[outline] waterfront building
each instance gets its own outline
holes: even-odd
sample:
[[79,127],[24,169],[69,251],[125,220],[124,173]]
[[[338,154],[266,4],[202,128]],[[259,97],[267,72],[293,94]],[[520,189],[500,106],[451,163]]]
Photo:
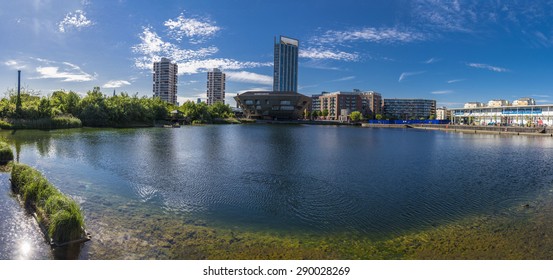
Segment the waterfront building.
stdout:
[[316,111],[321,111],[320,101],[320,97],[326,92],[321,93],[323,94],[316,94],[312,95],[311,100],[311,106],[310,110],[311,112]]
[[207,73],[207,104],[212,105],[216,103],[216,102],[220,102],[225,103],[225,83],[226,75],[219,69],[215,68]]
[[297,92],[298,82],[298,57],[299,41],[291,38],[280,36],[278,42],[275,36],[274,49],[274,57],[273,92]]
[[480,102],[468,102],[464,104],[464,108],[476,108],[485,107],[485,104]]
[[395,119],[404,120],[429,119],[432,115],[436,116],[436,100],[418,99],[384,99],[383,104],[383,112],[386,117]]
[[533,98],[521,98],[512,102],[512,105],[515,106],[535,105],[537,104]]
[[245,117],[252,119],[277,120],[295,120],[303,118],[305,110],[309,108],[311,102],[311,98],[301,94],[294,92],[257,91],[247,91],[234,97],[237,103],[237,107],[241,108]]
[[441,107],[436,109],[436,120],[445,120],[449,119],[448,111],[446,107]]
[[449,110],[452,118],[452,123],[457,124],[493,125],[526,126],[539,126],[544,124],[549,126],[553,125],[553,105],[515,105],[499,107],[465,108],[455,108]]
[[328,111],[327,119],[334,120],[339,120],[342,115],[347,115],[354,111],[358,111],[362,113],[365,118],[373,119],[376,114],[382,114],[381,101],[382,99],[379,93],[372,91],[362,91],[355,89],[351,92],[338,91],[336,92],[323,92],[319,97],[319,105],[320,111]]
[[163,58],[158,62],[154,62],[153,69],[153,87],[154,97],[158,97],[162,100],[172,104],[177,104],[177,82],[178,66],[176,63],[172,63],[169,59]]
[[502,99],[494,99],[489,101],[487,106],[490,107],[496,107],[509,106],[509,101]]

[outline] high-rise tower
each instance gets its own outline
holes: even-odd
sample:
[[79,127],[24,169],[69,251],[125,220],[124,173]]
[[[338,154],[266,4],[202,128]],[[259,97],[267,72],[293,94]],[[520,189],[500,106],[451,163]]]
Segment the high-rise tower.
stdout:
[[160,62],[154,62],[153,68],[154,72],[153,77],[153,87],[154,97],[158,97],[162,100],[173,104],[177,104],[177,82],[178,66],[176,63],[172,63],[168,58],[162,58]]
[[216,103],[216,102],[220,102],[225,103],[225,80],[226,76],[220,69],[215,68],[207,73],[207,104],[212,105]]
[[297,93],[298,59],[298,55],[299,41],[288,37],[280,36],[279,40],[274,42],[274,70],[273,91],[284,91]]

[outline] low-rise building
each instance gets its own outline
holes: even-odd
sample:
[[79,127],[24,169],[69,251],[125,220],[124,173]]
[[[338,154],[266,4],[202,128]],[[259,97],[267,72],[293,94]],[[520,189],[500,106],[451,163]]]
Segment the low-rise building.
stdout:
[[238,107],[242,109],[245,117],[252,119],[281,120],[281,119],[290,120],[300,119],[304,117],[304,112],[310,107],[311,98],[301,94],[293,92],[258,91],[247,91],[234,97]]
[[376,114],[381,114],[381,96],[379,93],[372,91],[362,91],[355,89],[351,92],[338,91],[336,92],[324,92],[318,97],[320,110],[323,112],[327,111],[328,113],[327,119],[334,120],[340,120],[343,113],[341,112],[349,112],[358,111],[362,113],[365,118],[373,119]]
[[485,104],[481,102],[468,102],[464,104],[464,108],[476,108],[485,107]]
[[383,112],[385,117],[393,119],[405,120],[424,119],[429,119],[431,116],[436,115],[436,100],[418,99],[384,99],[383,106]]
[[446,107],[441,107],[436,109],[436,120],[445,120],[449,119],[448,111]]
[[514,101],[512,103],[513,106],[521,106],[536,105],[536,103],[534,99],[533,98],[529,98],[525,97],[527,98],[521,98]]
[[496,107],[509,106],[509,101],[502,99],[494,99],[489,101],[487,106],[490,107]]

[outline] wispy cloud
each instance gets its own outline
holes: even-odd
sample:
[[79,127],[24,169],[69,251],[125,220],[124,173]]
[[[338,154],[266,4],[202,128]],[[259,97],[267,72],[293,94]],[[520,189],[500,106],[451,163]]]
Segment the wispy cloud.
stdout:
[[8,60],[4,62],[4,65],[12,69],[18,70],[25,69],[26,67],[26,66],[23,62],[16,60],[15,60],[11,59],[13,60]]
[[339,82],[352,80],[356,78],[356,76],[346,76],[348,77],[339,78],[339,79],[332,80],[329,82]]
[[425,40],[426,36],[423,34],[418,32],[407,30],[401,30],[397,28],[383,28],[366,27],[362,28],[342,31],[332,30],[326,32],[321,36],[311,40],[319,44],[331,44],[361,41],[380,43],[402,43]]
[[432,91],[431,94],[440,95],[445,94],[449,94],[454,92],[451,90],[438,90],[436,91]]
[[96,74],[92,75],[85,72],[78,66],[68,62],[62,62],[60,63],[52,61],[48,61],[48,64],[58,64],[53,66],[52,65],[42,66],[36,67],[35,69],[38,76],[29,79],[61,79],[62,82],[82,82],[91,81],[96,79]]
[[448,80],[447,83],[452,84],[450,83],[455,83],[465,81],[465,79],[451,79],[453,80]]
[[273,83],[273,77],[245,71],[231,72],[229,71],[225,73],[228,80],[238,82],[255,84],[272,85]]
[[484,69],[496,72],[510,72],[510,70],[505,68],[494,66],[486,64],[476,63],[467,63],[467,66],[475,68]]
[[63,20],[58,23],[58,30],[63,33],[67,31],[67,28],[74,28],[78,30],[84,27],[87,27],[93,25],[93,22],[89,19],[86,16],[85,12],[81,10],[76,10],[73,14],[73,12],[68,13]]
[[348,52],[332,50],[320,48],[310,47],[306,49],[300,49],[299,53],[299,57],[313,59],[325,59],[345,61],[356,61],[359,59],[359,55],[356,53],[348,53]]
[[195,49],[182,49],[176,44],[164,40],[150,27],[143,27],[143,31],[139,34],[140,42],[132,47],[132,51],[139,56],[134,58],[135,66],[140,69],[150,69],[155,61],[159,61],[163,56],[179,64],[179,74],[193,74],[207,71],[212,68],[220,68],[226,70],[237,70],[245,68],[251,68],[267,66],[271,66],[273,63],[248,62],[238,61],[233,59],[223,58],[209,58],[219,51],[217,47],[212,46]]
[[433,57],[423,62],[426,64],[430,64],[435,63],[441,60],[439,58],[435,58]]
[[420,71],[416,72],[405,72],[401,73],[400,78],[399,76],[398,82],[401,82],[406,78],[410,76],[419,75],[425,73],[425,71]]
[[131,83],[125,80],[111,80],[102,86],[105,88],[119,88],[126,85],[131,85]]
[[200,19],[191,17],[185,17],[184,13],[181,13],[175,20],[171,19],[164,22],[164,26],[165,26],[169,29],[169,33],[176,41],[181,42],[182,38],[185,37],[189,38],[189,41],[194,44],[201,43],[210,37],[214,36],[221,28],[213,23],[209,19],[205,18]]
[[532,95],[534,97],[543,98],[547,98],[551,97],[550,95],[536,94]]

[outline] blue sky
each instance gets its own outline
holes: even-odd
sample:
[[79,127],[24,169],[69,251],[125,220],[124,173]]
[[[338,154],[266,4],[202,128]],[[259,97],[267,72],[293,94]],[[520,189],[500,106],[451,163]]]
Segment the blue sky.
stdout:
[[553,102],[553,1],[499,1],[455,0],[325,1],[201,0],[181,1],[111,0],[22,0],[0,2],[0,85],[3,92],[16,87],[17,69],[21,69],[23,85],[44,95],[60,89],[73,90],[83,94],[99,85],[105,93],[124,91],[133,94],[152,96],[151,64],[155,60],[165,56],[179,63],[179,100],[205,98],[206,72],[209,68],[220,67],[227,73],[227,101],[234,107],[233,96],[238,92],[254,89],[272,89],[273,37],[281,34],[300,40],[299,92],[308,95],[329,91],[373,90],[381,93],[384,98],[417,98],[436,99],[441,106],[458,107],[469,101],[486,101],[497,98],[512,100],[522,97],[534,97],[540,105]]

